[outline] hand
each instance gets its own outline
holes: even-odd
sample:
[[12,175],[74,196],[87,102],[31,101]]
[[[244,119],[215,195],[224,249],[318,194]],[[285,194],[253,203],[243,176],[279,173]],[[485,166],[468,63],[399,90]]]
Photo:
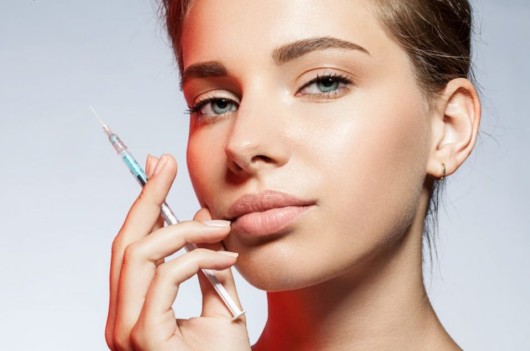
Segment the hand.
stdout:
[[[176,174],[176,162],[171,156],[165,155],[159,159],[148,157],[146,170],[149,180],[130,210],[122,227],[113,242],[110,277],[110,302],[105,334],[108,346],[113,351],[136,350],[149,351],[198,350],[251,350],[244,317],[232,322],[230,313],[200,269],[217,270],[216,276],[239,305],[233,278],[229,269],[236,261],[237,254],[222,251],[221,241],[230,232],[229,221],[212,221],[208,211],[202,208],[196,215],[194,220],[165,227],[159,213]],[[177,320],[172,308],[180,283],[198,273],[203,298],[202,316],[186,320]],[[188,241],[201,244],[201,248],[192,251],[165,263],[164,258],[181,249]]]

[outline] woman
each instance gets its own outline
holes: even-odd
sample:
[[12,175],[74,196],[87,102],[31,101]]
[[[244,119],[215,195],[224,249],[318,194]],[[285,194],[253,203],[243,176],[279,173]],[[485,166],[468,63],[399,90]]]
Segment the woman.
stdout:
[[[439,321],[427,297],[422,281],[422,241],[426,216],[435,206],[439,181],[455,172],[474,148],[480,119],[480,102],[469,76],[471,14],[467,0],[426,1],[342,0],[322,1],[166,0],[168,29],[176,50],[185,98],[190,108],[191,121],[187,157],[191,178],[202,208],[192,221],[161,229],[160,208],[176,174],[176,163],[170,155],[147,159],[147,172],[151,179],[132,208],[113,245],[110,304],[106,335],[111,350],[251,350],[243,317],[236,322],[204,277],[199,273],[203,295],[203,310],[200,317],[176,322],[172,306],[180,284],[203,268],[214,269],[232,296],[238,296],[228,268],[234,265],[251,284],[268,292],[268,321],[253,350],[460,350]],[[203,248],[164,263],[164,258],[178,250],[187,242],[199,243]]]

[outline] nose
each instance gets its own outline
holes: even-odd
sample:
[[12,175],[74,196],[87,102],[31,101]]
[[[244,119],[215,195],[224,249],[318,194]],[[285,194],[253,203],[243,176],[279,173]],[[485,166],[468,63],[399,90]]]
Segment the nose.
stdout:
[[291,153],[285,127],[285,111],[280,108],[279,104],[270,103],[271,100],[263,97],[254,98],[248,97],[242,99],[231,129],[225,148],[229,170],[235,175],[244,176],[255,175],[264,171],[280,167],[287,163],[291,157]]

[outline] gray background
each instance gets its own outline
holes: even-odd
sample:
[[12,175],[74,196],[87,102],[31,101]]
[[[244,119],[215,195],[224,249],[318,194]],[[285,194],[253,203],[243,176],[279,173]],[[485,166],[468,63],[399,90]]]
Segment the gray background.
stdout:
[[[180,218],[189,219],[197,208],[184,163],[187,123],[173,58],[153,0],[75,1],[45,0],[0,0],[0,332],[1,348],[7,350],[106,350],[103,336],[108,294],[107,279],[111,242],[130,204],[138,193],[138,187],[108,144],[88,106],[93,105],[112,128],[121,134],[142,163],[147,153],[173,152],[181,165],[180,175],[168,200]],[[530,1],[474,0],[477,21],[475,46],[476,74],[483,91],[484,111],[481,136],[473,155],[449,182],[440,219],[439,259],[426,279],[429,292],[439,316],[451,334],[467,350],[530,350],[530,282],[529,278],[530,210],[530,117],[528,112],[530,71],[529,62]],[[248,312],[251,339],[256,341],[265,320],[264,294],[238,279],[243,303]],[[199,312],[198,284],[193,278],[185,285],[175,306],[180,316],[189,317]]]

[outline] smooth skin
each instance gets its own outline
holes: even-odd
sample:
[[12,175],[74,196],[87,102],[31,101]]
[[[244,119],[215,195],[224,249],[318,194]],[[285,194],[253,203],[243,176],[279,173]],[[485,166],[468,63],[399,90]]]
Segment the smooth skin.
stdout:
[[[234,265],[250,283],[268,292],[269,313],[266,327],[252,350],[459,350],[436,316],[424,289],[422,273],[422,230],[433,179],[442,177],[444,163],[447,177],[457,170],[474,148],[480,120],[480,102],[471,81],[463,78],[454,79],[430,102],[418,85],[408,54],[381,28],[369,1],[294,1],[197,0],[186,17],[182,42],[184,65],[183,92],[192,111],[187,160],[192,181],[202,208],[193,221],[160,229],[159,209],[175,176],[176,165],[171,157],[147,160],[153,176],[132,209],[114,243],[111,276],[111,298],[106,338],[112,350],[250,350],[244,320],[230,323],[230,314],[205,280],[201,280],[204,297],[202,317],[176,323],[172,305],[180,283],[203,268],[219,269],[227,290],[236,297],[232,276],[224,269]],[[242,195],[260,193],[269,189],[316,201],[317,205],[294,222],[287,234],[257,239],[234,232],[215,221],[215,228],[201,222],[211,219],[226,220],[229,206]],[[207,245],[208,249],[193,252],[166,263],[160,261],[183,246],[187,240]],[[296,53],[296,43],[313,43],[317,49]],[[239,258],[219,253],[221,239],[226,250],[239,253]]]
[[[250,349],[244,318],[231,322],[231,316],[206,278],[200,273],[199,278],[203,299],[203,307],[200,319],[177,320],[172,306],[178,292],[179,284],[195,275],[203,268],[219,270],[216,275],[231,295],[237,298],[237,294],[231,273],[227,269],[235,263],[238,254],[223,251],[219,241],[225,238],[229,232],[229,221],[212,221],[207,210],[200,210],[192,220],[163,228],[159,213],[176,175],[177,166],[173,157],[164,154],[160,160],[151,156],[147,159],[146,172],[150,180],[131,208],[123,226],[113,242],[110,281],[110,303],[105,335],[110,350],[205,350],[211,348],[212,340],[202,336],[209,335],[220,345],[236,351]],[[164,258],[182,249],[187,242],[195,242],[204,247],[164,263]]]

